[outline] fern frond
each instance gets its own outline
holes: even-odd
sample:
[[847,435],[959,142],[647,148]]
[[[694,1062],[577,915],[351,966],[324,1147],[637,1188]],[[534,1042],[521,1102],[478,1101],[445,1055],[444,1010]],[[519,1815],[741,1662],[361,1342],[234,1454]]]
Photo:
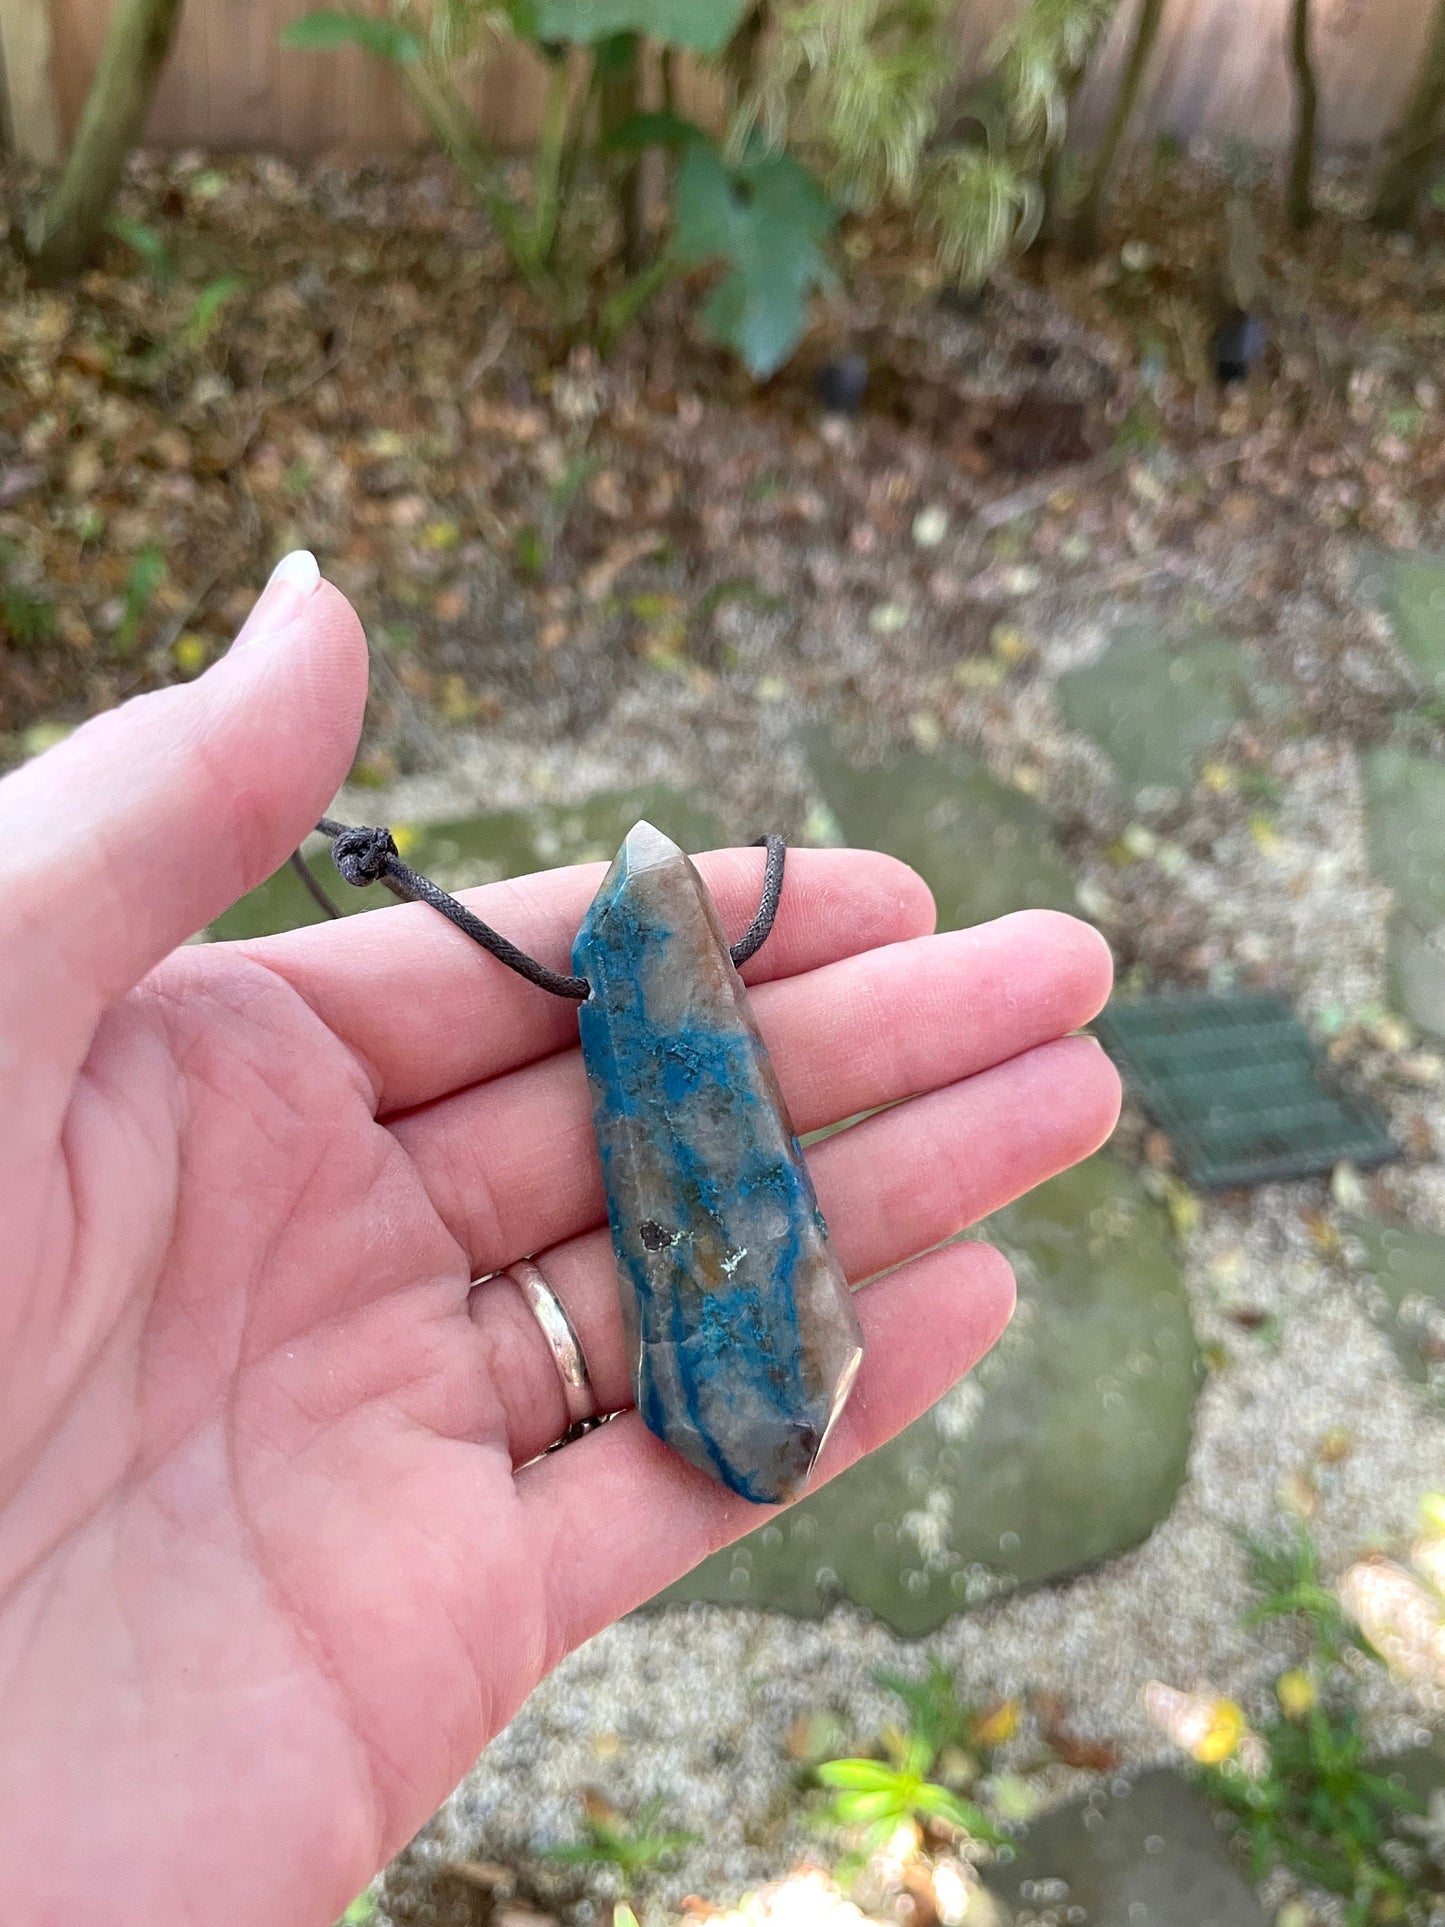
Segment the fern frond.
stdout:
[[924,214],[938,235],[938,259],[944,271],[976,286],[1011,249],[1027,247],[1034,237],[1043,214],[1043,198],[1037,182],[1008,158],[996,156],[981,148],[955,148],[938,157],[930,171]]
[[994,38],[986,62],[997,73],[1010,102],[1010,115],[1016,131],[1024,138],[1040,136],[1048,147],[1061,140],[1066,130],[1065,84],[1083,69],[1118,0],[1030,0]]
[[868,207],[890,196],[909,201],[918,191],[921,156],[937,120],[938,102],[950,72],[939,32],[938,0],[914,0],[902,6],[879,0],[803,0],[780,12],[762,48],[752,89],[738,105],[732,132],[734,144],[755,132],[775,147],[791,137],[816,154],[830,189],[856,207]]
[[[481,52],[489,36],[507,37],[515,30],[506,6],[484,0],[427,0],[420,10],[424,22],[428,54],[440,65],[456,65],[468,61]],[[407,0],[394,9],[400,12],[402,4],[414,18],[417,11]]]

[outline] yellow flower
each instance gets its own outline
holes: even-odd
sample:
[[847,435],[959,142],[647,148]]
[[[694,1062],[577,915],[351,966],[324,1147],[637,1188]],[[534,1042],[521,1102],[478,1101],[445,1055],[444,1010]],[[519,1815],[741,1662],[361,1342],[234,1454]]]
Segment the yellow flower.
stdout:
[[1274,857],[1283,849],[1283,840],[1270,817],[1262,811],[1251,814],[1249,822],[1251,834],[1259,850],[1267,857]]
[[1419,1516],[1422,1537],[1445,1539],[1445,1493],[1428,1493],[1420,1500]]
[[1218,1699],[1213,1705],[1208,1726],[1192,1750],[1194,1758],[1202,1764],[1219,1764],[1233,1755],[1248,1732],[1247,1722],[1241,1708],[1229,1699]]
[[1013,1737],[1019,1727],[1020,1705],[1016,1699],[1006,1699],[999,1702],[975,1720],[972,1730],[972,1738],[976,1744],[986,1747],[995,1747],[1003,1744]]
[[391,834],[399,855],[405,859],[417,846],[419,839],[419,834],[416,826],[403,822],[391,825]]
[[1218,1764],[1233,1756],[1250,1734],[1243,1711],[1234,1701],[1209,1694],[1185,1693],[1158,1682],[1151,1682],[1144,1691],[1145,1712],[1180,1749],[1202,1764]]
[[1279,1703],[1286,1716],[1294,1721],[1302,1719],[1314,1708],[1318,1697],[1314,1681],[1308,1673],[1301,1670],[1290,1670],[1279,1676],[1275,1688]]
[[1029,641],[1018,628],[1007,625],[998,625],[991,633],[990,642],[995,656],[1005,664],[1014,665],[1022,661],[1029,652]]
[[185,633],[178,637],[173,646],[173,655],[178,669],[188,677],[196,675],[207,663],[209,656],[209,646],[203,638],[193,633]]

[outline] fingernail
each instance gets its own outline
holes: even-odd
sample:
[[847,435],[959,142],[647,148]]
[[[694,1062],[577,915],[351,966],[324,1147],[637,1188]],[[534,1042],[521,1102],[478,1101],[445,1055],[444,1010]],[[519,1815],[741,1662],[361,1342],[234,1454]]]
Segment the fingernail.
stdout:
[[321,581],[319,565],[311,551],[297,550],[289,553],[278,562],[233,646],[233,651],[275,634],[295,620]]

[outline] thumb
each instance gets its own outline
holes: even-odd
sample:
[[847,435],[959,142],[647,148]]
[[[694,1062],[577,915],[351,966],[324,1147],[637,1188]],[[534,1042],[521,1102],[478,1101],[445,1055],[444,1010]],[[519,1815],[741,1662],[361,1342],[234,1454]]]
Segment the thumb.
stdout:
[[322,581],[314,557],[300,550],[279,564],[231,651],[194,683],[143,695],[87,723],[71,737],[0,782],[0,901],[7,907],[0,942],[0,1044],[25,1034],[80,1061],[99,1016],[168,953],[280,865],[324,811],[349,769],[358,741],[366,694],[367,652],[361,624],[341,593]]

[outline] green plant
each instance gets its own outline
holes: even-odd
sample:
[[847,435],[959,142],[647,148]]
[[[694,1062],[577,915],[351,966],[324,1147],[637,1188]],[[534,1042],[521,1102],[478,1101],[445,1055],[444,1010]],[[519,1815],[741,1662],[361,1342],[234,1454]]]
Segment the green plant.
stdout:
[[154,602],[166,580],[167,566],[164,552],[157,543],[147,543],[136,553],[128,573],[120,619],[113,638],[113,651],[121,658],[129,657],[133,652]]
[[107,32],[64,172],[50,197],[28,228],[25,239],[34,274],[42,280],[60,280],[85,267],[101,238],[131,148],[140,136],[144,120],[179,24],[183,0],[120,0],[112,9]]
[[1420,1804],[1400,1785],[1368,1768],[1366,1742],[1357,1710],[1347,1705],[1331,1709],[1317,1701],[1300,1717],[1281,1716],[1266,1723],[1258,1734],[1268,1752],[1268,1764],[1257,1778],[1248,1775],[1237,1759],[1199,1769],[1207,1790],[1240,1822],[1248,1838],[1255,1879],[1261,1879],[1277,1862],[1347,1901],[1347,1927],[1362,1927],[1373,1918],[1393,1917],[1376,1911],[1380,1902],[1393,1904],[1398,1919],[1418,1893],[1415,1880],[1384,1856],[1400,1815],[1421,1812]]
[[733,108],[733,142],[741,130],[761,129],[770,145],[794,144],[816,164],[828,189],[849,208],[864,211],[886,200],[913,209],[922,228],[934,236],[941,270],[971,286],[981,283],[1009,250],[1028,246],[1038,231],[1046,203],[1044,181],[1062,155],[1070,100],[1117,0],[1026,0],[994,38],[984,57],[983,76],[958,118],[952,115],[948,84],[956,64],[952,9],[938,0],[805,0],[805,4],[757,8],[763,26]]
[[22,651],[34,650],[50,640],[55,632],[54,608],[49,598],[21,576],[19,559],[20,551],[11,543],[0,541],[0,640]]
[[543,1848],[542,1856],[560,1864],[615,1867],[629,1891],[639,1876],[654,1870],[695,1841],[696,1836],[686,1831],[658,1829],[658,1822],[665,1807],[665,1798],[659,1795],[641,1805],[631,1817],[622,1814],[596,1794],[586,1794],[582,1798],[584,1839],[580,1842]]
[[155,227],[120,214],[114,214],[107,223],[107,231],[120,240],[134,252],[158,283],[164,285],[175,278],[176,264],[164,237]]
[[912,1678],[887,1669],[875,1673],[876,1682],[900,1697],[908,1713],[908,1735],[929,1749],[929,1767],[946,1749],[968,1746],[978,1717],[972,1707],[959,1700],[954,1674],[934,1653],[922,1678]]
[[168,345],[169,352],[174,353],[177,349],[191,353],[198,353],[206,346],[214,332],[224,309],[248,285],[245,276],[228,273],[214,277],[205,283],[197,293],[188,315]]
[[917,1847],[927,1829],[941,1827],[983,1844],[1000,1845],[1002,1837],[982,1807],[931,1776],[942,1770],[949,1779],[967,1784],[978,1776],[980,1759],[1012,1732],[1018,1715],[1014,1702],[1004,1702],[984,1715],[960,1699],[952,1671],[934,1654],[921,1678],[881,1670],[874,1678],[901,1699],[908,1715],[906,1729],[886,1728],[880,1740],[885,1759],[847,1758],[824,1762],[815,1769],[817,1780],[833,1794],[817,1816],[824,1827],[849,1834],[854,1847],[839,1871],[859,1871],[870,1856],[910,1829]]
[[[584,333],[605,352],[663,287],[705,267],[720,271],[702,300],[702,323],[760,379],[784,363],[801,335],[810,296],[834,280],[826,249],[840,206],[863,211],[886,200],[913,209],[936,240],[944,271],[978,283],[1009,248],[1028,243],[1043,207],[1036,174],[1063,141],[1068,95],[1115,0],[1029,0],[991,47],[988,79],[960,141],[942,137],[952,15],[942,0],[523,0],[391,1],[388,13],[328,10],[305,15],[285,29],[286,45],[321,50],[352,43],[393,66],[408,97],[492,220],[516,268],[571,333]],[[530,44],[547,66],[547,87],[526,190],[518,190],[465,103],[455,77],[460,63],[480,61],[497,34]],[[723,90],[725,127],[721,139],[677,112],[676,63],[681,54],[712,63]],[[649,148],[666,157],[667,201],[650,222],[641,159]],[[660,76],[663,109],[642,112],[649,77]]]
[[704,300],[700,316],[716,338],[733,348],[753,374],[769,373],[786,361],[803,330],[809,294],[832,283],[832,272],[822,249],[837,215],[815,179],[791,156],[751,143],[732,165],[711,141],[690,139],[682,162],[676,192],[677,259],[686,266],[719,259],[727,269]]
[[1199,1769],[1206,1789],[1236,1820],[1248,1840],[1256,1879],[1281,1862],[1303,1878],[1345,1899],[1347,1927],[1362,1927],[1373,1920],[1404,1919],[1420,1894],[1419,1855],[1400,1831],[1402,1817],[1422,1810],[1403,1785],[1372,1769],[1351,1678],[1339,1664],[1349,1648],[1372,1652],[1322,1578],[1317,1548],[1302,1525],[1283,1546],[1251,1548],[1252,1577],[1262,1597],[1249,1615],[1251,1625],[1282,1616],[1297,1619],[1307,1644],[1305,1663],[1280,1675],[1274,1686],[1278,1710],[1225,1756]]
[[[308,14],[285,30],[286,45],[323,50],[350,41],[394,66],[409,97],[495,223],[517,270],[573,331],[581,330],[607,349],[660,289],[696,267],[717,261],[726,271],[703,305],[703,322],[761,378],[787,358],[801,331],[807,294],[828,279],[819,248],[836,218],[825,194],[796,160],[746,144],[735,153],[674,111],[642,113],[643,77],[660,47],[664,61],[683,50],[702,56],[720,53],[739,24],[745,0],[509,0],[499,9],[475,0],[447,0],[426,13],[399,0],[388,17],[332,11]],[[547,65],[547,86],[526,194],[517,191],[463,100],[453,75],[458,62],[482,58],[486,29],[497,29],[534,47]],[[669,219],[654,245],[642,199],[641,155],[652,147],[677,156],[676,189]],[[611,228],[596,212],[599,189],[611,200]]]
[[823,1815],[828,1822],[856,1836],[858,1852],[866,1857],[892,1841],[901,1829],[912,1828],[919,1834],[931,1823],[939,1823],[957,1833],[987,1844],[1002,1844],[1002,1837],[981,1807],[928,1778],[935,1757],[927,1739],[900,1735],[885,1739],[891,1757],[884,1761],[860,1758],[843,1759],[822,1763],[816,1770],[818,1780],[834,1794]]
[[1345,1612],[1336,1593],[1324,1583],[1317,1548],[1310,1532],[1301,1524],[1296,1524],[1289,1538],[1276,1546],[1254,1541],[1248,1545],[1251,1581],[1261,1597],[1246,1617],[1246,1625],[1256,1626],[1276,1617],[1298,1618],[1309,1639],[1309,1663],[1320,1670],[1335,1666],[1348,1648],[1372,1651]]

